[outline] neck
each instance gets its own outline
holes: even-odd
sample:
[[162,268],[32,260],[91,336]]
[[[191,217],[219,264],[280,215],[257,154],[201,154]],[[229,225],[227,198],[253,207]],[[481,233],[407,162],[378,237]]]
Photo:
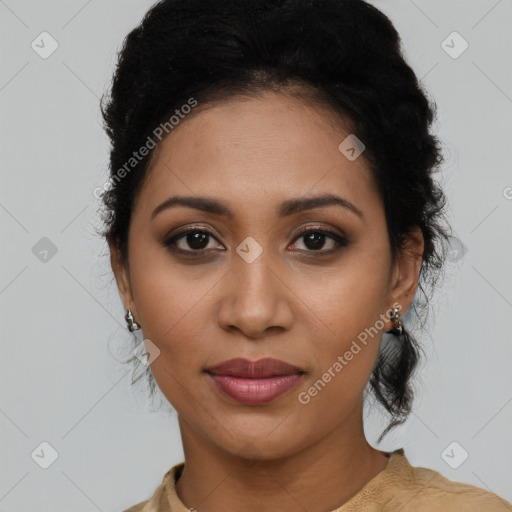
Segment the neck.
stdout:
[[224,512],[228,510],[243,510],[247,512],[259,512],[263,509],[276,509],[282,512],[295,512],[302,509],[311,512],[323,512],[336,509],[345,503],[387,466],[389,459],[386,454],[371,447],[365,439],[362,420],[351,428],[341,424],[319,441],[291,455],[277,459],[241,458],[222,449],[197,433],[179,417],[180,426],[185,456],[185,468],[176,485],[177,494],[185,505],[200,512]]

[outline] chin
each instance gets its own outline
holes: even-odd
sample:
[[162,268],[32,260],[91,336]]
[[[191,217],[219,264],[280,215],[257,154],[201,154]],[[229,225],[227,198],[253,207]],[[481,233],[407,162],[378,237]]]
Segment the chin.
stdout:
[[303,444],[297,436],[296,432],[284,435],[275,435],[271,437],[265,434],[260,436],[254,435],[247,435],[247,430],[238,437],[233,431],[233,437],[226,440],[228,444],[217,445],[232,455],[244,460],[254,463],[258,461],[269,461],[281,459],[292,455],[298,452],[303,448]]

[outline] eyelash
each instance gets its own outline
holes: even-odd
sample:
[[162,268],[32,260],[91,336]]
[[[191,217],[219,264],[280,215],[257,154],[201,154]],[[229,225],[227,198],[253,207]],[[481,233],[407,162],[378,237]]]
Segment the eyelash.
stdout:
[[[315,233],[325,235],[336,242],[336,246],[334,249],[326,250],[299,250],[299,252],[317,253],[322,256],[329,255],[335,253],[349,245],[347,238],[327,229],[321,228],[313,228],[309,227],[299,231],[298,236],[294,239],[293,243],[311,233]],[[185,250],[172,246],[175,242],[191,233],[199,233],[207,235],[215,239],[216,240],[215,236],[208,230],[196,228],[191,228],[166,239],[162,244],[163,246],[168,248],[173,252],[190,256],[193,254],[200,256],[209,250],[207,249],[189,250]]]

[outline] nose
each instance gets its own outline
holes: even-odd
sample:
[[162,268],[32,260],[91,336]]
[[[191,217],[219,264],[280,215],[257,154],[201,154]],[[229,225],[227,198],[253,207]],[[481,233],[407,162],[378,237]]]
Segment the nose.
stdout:
[[223,281],[221,291],[221,302],[218,312],[218,321],[220,326],[227,331],[238,331],[248,338],[259,339],[268,336],[269,331],[285,331],[290,329],[293,322],[293,304],[294,296],[286,277],[281,269],[269,258],[264,257],[264,252],[259,258],[250,263],[237,256],[231,270]]

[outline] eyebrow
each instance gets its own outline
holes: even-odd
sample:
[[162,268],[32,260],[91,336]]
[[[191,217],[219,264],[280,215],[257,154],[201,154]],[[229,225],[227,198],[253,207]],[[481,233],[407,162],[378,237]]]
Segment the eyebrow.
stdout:
[[[348,200],[332,194],[325,194],[319,196],[286,200],[277,208],[277,215],[281,218],[295,214],[304,211],[326,206],[336,205],[347,209],[358,216],[362,219],[363,217],[361,210]],[[230,209],[219,201],[213,198],[192,196],[172,196],[156,207],[151,215],[151,220],[163,211],[172,208],[182,206],[233,219],[234,215]]]

